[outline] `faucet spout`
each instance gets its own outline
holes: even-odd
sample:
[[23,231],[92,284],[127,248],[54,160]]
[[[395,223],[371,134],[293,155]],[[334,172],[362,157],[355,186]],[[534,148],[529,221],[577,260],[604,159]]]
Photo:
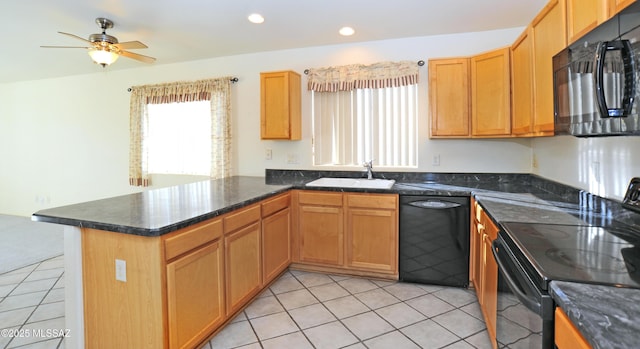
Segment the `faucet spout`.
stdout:
[[373,159],[370,160],[365,162],[364,162],[363,166],[366,168],[367,174],[367,179],[369,180],[373,179],[372,165]]

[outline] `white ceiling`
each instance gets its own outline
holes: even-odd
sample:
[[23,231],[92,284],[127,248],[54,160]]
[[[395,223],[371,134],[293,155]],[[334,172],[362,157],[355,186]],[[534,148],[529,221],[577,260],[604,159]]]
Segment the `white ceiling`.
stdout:
[[[158,58],[155,64],[164,64],[256,52],[397,38],[480,31],[523,26],[527,25],[548,0],[301,0],[45,0],[0,0],[0,31],[3,35],[3,44],[0,50],[0,83],[56,77],[96,72],[104,69],[93,63],[83,49],[44,49],[40,45],[83,46],[82,42],[56,32],[61,31],[87,38],[91,34],[101,32],[94,20],[98,17],[107,17],[116,25],[106,32],[122,41],[140,40],[150,48],[130,51]],[[125,69],[138,67],[145,64],[122,57],[106,70]],[[247,22],[247,16],[254,12],[262,14],[266,20],[261,26]],[[338,35],[338,29],[346,25],[354,27],[357,33],[349,38]]]

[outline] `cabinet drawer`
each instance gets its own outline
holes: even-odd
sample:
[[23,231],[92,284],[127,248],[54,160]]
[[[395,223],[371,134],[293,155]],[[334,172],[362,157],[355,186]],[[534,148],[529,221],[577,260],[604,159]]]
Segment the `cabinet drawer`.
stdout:
[[222,236],[223,231],[222,220],[218,219],[203,222],[188,228],[179,231],[174,235],[165,240],[165,257],[167,261],[186,252],[216,239]]
[[300,204],[310,204],[330,206],[342,206],[342,193],[312,192],[299,192],[298,200]]
[[558,349],[566,349],[570,348],[583,349],[591,349],[590,345],[571,321],[566,314],[561,308],[557,307],[555,311],[555,336],[554,340]]
[[397,196],[393,195],[385,194],[380,195],[364,194],[347,194],[347,203],[348,207],[374,208],[383,209],[396,209],[397,205]]
[[262,217],[268,216],[285,208],[289,207],[290,203],[290,194],[285,194],[269,200],[261,204],[262,212]]
[[261,216],[260,211],[260,205],[256,205],[248,208],[241,209],[228,215],[224,219],[224,229],[225,233],[233,231],[243,227],[260,220]]

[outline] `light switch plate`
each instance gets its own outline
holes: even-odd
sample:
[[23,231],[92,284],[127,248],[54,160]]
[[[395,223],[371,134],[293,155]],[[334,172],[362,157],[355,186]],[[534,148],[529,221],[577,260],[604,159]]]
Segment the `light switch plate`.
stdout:
[[126,261],[124,260],[116,259],[115,262],[115,276],[116,280],[124,282],[126,282]]

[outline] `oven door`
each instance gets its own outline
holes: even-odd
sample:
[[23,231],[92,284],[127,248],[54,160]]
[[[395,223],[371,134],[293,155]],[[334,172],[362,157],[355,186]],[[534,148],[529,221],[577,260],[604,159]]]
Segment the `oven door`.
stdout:
[[553,341],[553,320],[554,304],[549,294],[541,290],[533,283],[500,235],[492,244],[492,251],[499,268],[498,281],[497,322],[496,335],[499,348],[537,348],[550,349],[554,348]]

